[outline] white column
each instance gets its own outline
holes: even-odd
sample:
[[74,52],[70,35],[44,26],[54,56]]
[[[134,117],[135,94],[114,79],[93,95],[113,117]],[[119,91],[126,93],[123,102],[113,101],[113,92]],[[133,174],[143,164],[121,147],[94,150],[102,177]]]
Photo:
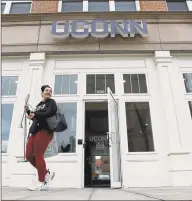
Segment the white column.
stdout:
[[45,64],[46,62],[45,53],[31,53],[29,61],[29,65],[31,69],[31,73],[30,80],[31,78],[30,95],[29,103],[34,109],[35,107],[41,99],[41,88],[43,81],[43,76]]
[[[23,158],[24,154],[24,120],[23,123],[23,128],[18,127],[20,123],[24,108],[25,98],[27,94],[30,94],[29,104],[34,108],[41,99],[41,91],[40,89],[42,84],[43,72],[45,64],[45,53],[31,53],[28,65],[24,66],[23,67],[22,72],[22,76],[20,79],[23,91],[20,91],[19,96],[18,94],[19,101],[17,105],[15,105],[14,113],[17,117],[14,125],[11,130],[9,146],[8,153],[11,156],[17,157],[19,160],[19,158]],[[27,123],[27,131],[26,135],[28,134],[29,124],[29,120]]]
[[161,98],[164,112],[165,126],[167,135],[167,139],[164,141],[169,140],[169,153],[173,153],[177,152],[181,150],[182,144],[178,124],[175,107],[172,89],[169,74],[169,70],[172,66],[172,58],[169,51],[156,51],[155,54],[155,63],[159,80],[160,90],[160,95],[159,97]]

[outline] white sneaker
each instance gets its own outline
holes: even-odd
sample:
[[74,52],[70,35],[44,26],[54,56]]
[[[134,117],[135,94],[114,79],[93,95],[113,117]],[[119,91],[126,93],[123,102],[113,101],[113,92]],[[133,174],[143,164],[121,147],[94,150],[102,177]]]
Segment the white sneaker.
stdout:
[[50,187],[49,186],[51,182],[55,176],[55,172],[52,172],[48,170],[48,171],[45,177],[45,183],[46,187]]
[[33,183],[29,188],[28,186],[28,190],[33,191],[46,191],[47,189],[47,187],[45,183],[43,182],[36,182],[38,183]]

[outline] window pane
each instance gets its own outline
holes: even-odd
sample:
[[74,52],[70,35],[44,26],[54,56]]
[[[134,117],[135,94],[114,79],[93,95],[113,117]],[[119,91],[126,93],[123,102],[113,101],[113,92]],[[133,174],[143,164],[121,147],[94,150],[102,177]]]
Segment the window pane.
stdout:
[[139,78],[139,83],[140,93],[147,93],[147,89],[146,78],[145,74],[138,74]]
[[54,90],[54,94],[60,94],[63,92],[61,91],[62,85],[62,75],[56,75],[55,78]]
[[60,112],[64,114],[65,116],[68,127],[68,128],[66,131],[57,133],[56,136],[57,141],[59,150],[59,153],[69,153],[76,152],[76,125],[77,107],[77,103],[58,103],[58,105]]
[[9,76],[3,76],[2,79],[2,95],[7,96],[5,95],[9,95],[9,89],[11,81],[11,77]]
[[147,93],[147,89],[146,78],[145,74],[125,74],[123,75],[124,89],[124,93]]
[[132,91],[131,75],[132,74],[124,74],[123,77],[124,89],[124,93],[131,93]]
[[136,11],[136,6],[135,1],[127,1],[129,0],[125,1],[117,1],[119,0],[115,1],[115,11]]
[[187,93],[192,93],[192,73],[184,73],[183,76],[186,90]]
[[104,93],[107,93],[107,87],[109,87],[111,89],[112,93],[115,93],[115,89],[114,76],[113,74],[107,74],[106,77],[106,92]]
[[94,12],[101,11],[109,11],[109,2],[108,0],[104,1],[93,1],[89,0],[88,3],[88,11],[92,12],[96,11]]
[[139,88],[138,79],[138,75],[136,74],[131,74],[132,90],[132,93],[139,93]]
[[17,84],[18,82],[18,77],[16,76],[12,76],[14,77],[11,77],[10,89],[9,90],[9,95],[16,95]]
[[128,146],[129,152],[143,152],[154,151],[153,135],[151,123],[150,112],[149,103],[147,102],[127,102],[125,103],[126,111],[127,128],[128,142]]
[[70,92],[69,93],[70,83],[70,75],[63,75],[62,78],[62,94],[69,94]]
[[6,153],[7,152],[7,148],[9,137],[11,124],[12,118],[13,108],[13,104],[2,104],[2,117],[1,115],[2,119],[1,121],[2,125],[2,147],[1,151],[2,153]]
[[3,14],[5,9],[5,3],[2,3],[1,6],[1,14]]
[[12,3],[10,11],[10,13],[15,14],[19,14],[30,13],[31,5],[31,3],[30,2],[27,2],[23,3]]
[[191,115],[191,119],[192,117],[192,101],[189,101],[189,107]]
[[18,76],[2,76],[2,96],[15,95],[16,95],[17,87],[18,80]]
[[96,83],[95,85],[96,81],[95,78],[96,80],[96,76],[94,75],[87,75],[86,78],[86,86],[87,84],[86,89],[86,93],[89,94],[94,94],[96,93],[95,89],[96,91]]
[[71,0],[67,1],[68,0],[64,1],[63,0],[62,8],[62,12],[76,12],[83,11],[83,1],[79,0],[80,1],[76,0]]
[[174,0],[167,0],[168,11],[188,11],[188,7],[186,1],[187,0],[180,0],[182,1]]
[[77,84],[78,76],[76,75],[71,75],[70,86],[70,94],[77,94]]
[[105,94],[106,93],[105,90],[106,85],[105,82],[105,75],[103,74],[97,74],[96,77],[96,93],[99,94]]

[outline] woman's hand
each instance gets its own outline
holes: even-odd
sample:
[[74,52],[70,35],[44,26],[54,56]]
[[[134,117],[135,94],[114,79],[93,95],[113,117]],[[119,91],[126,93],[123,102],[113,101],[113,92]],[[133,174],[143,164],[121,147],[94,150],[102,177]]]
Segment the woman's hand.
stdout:
[[29,113],[31,114],[27,115],[27,118],[31,120],[34,118],[35,114],[33,113]]

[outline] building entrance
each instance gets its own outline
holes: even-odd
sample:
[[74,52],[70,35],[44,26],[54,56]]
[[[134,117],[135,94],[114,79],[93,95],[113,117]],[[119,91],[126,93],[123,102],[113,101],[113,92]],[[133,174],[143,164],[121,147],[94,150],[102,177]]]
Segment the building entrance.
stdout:
[[84,164],[85,162],[84,176],[85,174],[85,187],[110,187],[110,167],[109,146],[109,141],[108,136],[107,134],[109,129],[108,126],[108,107],[107,102],[86,102],[85,105],[85,159]]

